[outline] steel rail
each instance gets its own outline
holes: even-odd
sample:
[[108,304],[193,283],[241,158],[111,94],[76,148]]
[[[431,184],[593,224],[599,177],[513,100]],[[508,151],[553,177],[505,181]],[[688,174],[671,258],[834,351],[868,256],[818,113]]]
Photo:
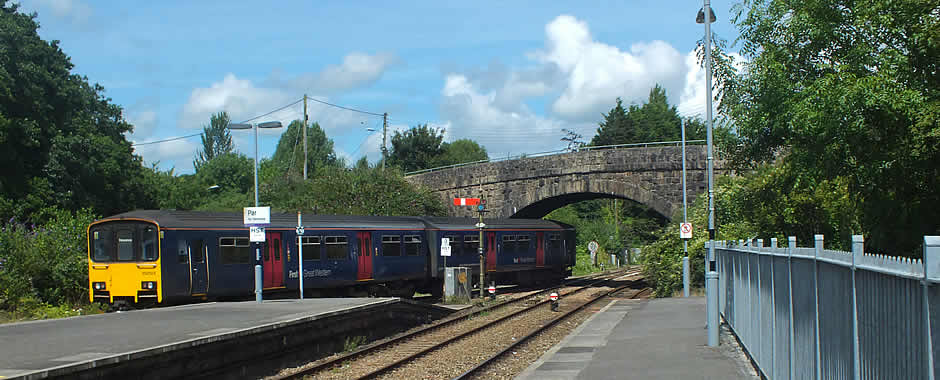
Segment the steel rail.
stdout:
[[[293,374],[276,375],[269,378],[274,380],[297,379],[332,368],[350,360],[354,360],[379,350],[387,348],[411,339],[416,339],[421,335],[449,326],[458,322],[467,320],[492,311],[530,299],[544,293],[550,292],[565,286],[580,286],[566,284],[551,287],[531,294],[488,306],[469,314],[451,318],[435,324],[401,335],[380,343],[364,347],[358,350],[325,361]],[[590,282],[581,289],[588,288],[598,283],[609,281],[614,278],[640,274],[640,269],[628,269],[609,273],[604,273],[582,277],[573,280],[571,283]],[[612,277],[604,278],[594,281],[597,277]],[[540,305],[549,301],[543,301],[536,305]],[[524,311],[529,309],[521,309]]]
[[[624,285],[588,301],[576,308],[568,311],[533,331],[497,353],[488,358],[474,367],[453,379],[458,380],[466,379],[502,357],[520,345],[532,338],[587,307],[602,299],[618,292],[635,284],[634,280],[630,285]],[[638,298],[641,294],[650,292],[652,288],[644,288],[631,296],[630,299]]]

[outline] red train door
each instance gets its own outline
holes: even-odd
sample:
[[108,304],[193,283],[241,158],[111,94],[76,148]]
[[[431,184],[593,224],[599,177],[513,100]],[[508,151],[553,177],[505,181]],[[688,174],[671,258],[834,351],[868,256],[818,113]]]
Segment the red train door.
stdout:
[[266,246],[263,256],[263,287],[268,288],[281,287],[284,285],[281,236],[280,232],[266,232],[265,240]]
[[359,232],[357,233],[359,244],[358,267],[358,280],[363,280],[372,279],[373,268],[372,267],[372,254],[371,234],[368,232]]
[[495,271],[497,262],[497,250],[495,234],[494,232],[487,232],[486,241],[487,256],[486,261],[486,266],[488,271]]
[[544,267],[544,232],[537,232],[536,243],[537,247],[536,252],[536,267]]

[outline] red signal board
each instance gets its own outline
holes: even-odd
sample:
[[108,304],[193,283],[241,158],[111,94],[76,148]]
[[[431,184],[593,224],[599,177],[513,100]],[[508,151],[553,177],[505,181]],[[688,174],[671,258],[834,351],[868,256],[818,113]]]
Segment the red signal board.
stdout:
[[457,206],[468,206],[479,205],[481,201],[480,198],[454,198],[454,205]]

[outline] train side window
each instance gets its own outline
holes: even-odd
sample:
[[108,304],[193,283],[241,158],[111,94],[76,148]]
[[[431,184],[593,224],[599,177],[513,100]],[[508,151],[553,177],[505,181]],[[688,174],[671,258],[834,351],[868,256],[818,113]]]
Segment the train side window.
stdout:
[[448,235],[444,237],[449,239],[449,243],[451,247],[451,256],[457,256],[462,255],[462,242],[457,235]]
[[149,226],[144,226],[141,231],[142,235],[141,244],[141,261],[154,261],[158,259],[157,240],[157,232],[155,227]]
[[105,262],[113,260],[112,255],[113,243],[112,232],[109,230],[97,230],[92,232],[93,242],[93,259],[97,262]]
[[517,250],[518,250],[522,252],[527,252],[530,248],[530,241],[531,237],[528,235],[518,235],[517,238]]
[[557,234],[551,234],[549,237],[549,251],[554,253],[555,252],[560,248],[560,236]]
[[502,240],[503,247],[502,248],[502,252],[507,252],[507,253],[515,251],[516,239],[516,235],[503,235]]
[[187,248],[187,243],[183,240],[178,241],[178,263],[182,264],[186,264],[189,262],[189,258]]
[[332,260],[344,260],[348,259],[348,245],[346,236],[325,236],[325,242],[327,259]]
[[396,256],[401,256],[401,235],[382,235],[382,255],[387,257]]
[[480,245],[479,242],[479,236],[476,234],[469,235],[464,235],[464,251],[468,254],[472,255],[478,253]]
[[219,241],[220,260],[222,264],[246,264],[250,262],[251,256],[249,242],[249,238],[239,237],[221,237]]
[[198,239],[190,241],[190,254],[193,263],[201,263],[205,262],[205,250],[203,240]]
[[303,255],[304,261],[316,261],[320,260],[321,256],[321,242],[319,236],[303,236],[302,239],[302,243]]
[[420,236],[416,235],[404,235],[405,245],[405,249],[406,255],[411,256],[417,256],[419,253],[421,240]]
[[134,231],[130,230],[118,230],[116,234],[117,236],[117,252],[118,254],[117,261],[133,261],[135,258],[134,235]]

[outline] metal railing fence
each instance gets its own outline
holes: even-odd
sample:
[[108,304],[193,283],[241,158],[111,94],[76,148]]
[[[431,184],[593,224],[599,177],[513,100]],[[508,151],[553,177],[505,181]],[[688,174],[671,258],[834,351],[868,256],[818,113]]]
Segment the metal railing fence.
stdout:
[[852,253],[823,249],[824,236],[816,234],[814,248],[797,248],[795,236],[789,238],[787,247],[778,249],[776,239],[771,239],[770,247],[764,247],[761,238],[751,242],[715,242],[719,271],[719,310],[765,377],[771,379],[935,379],[940,371],[936,364],[940,321],[940,236],[924,237],[923,260],[867,254],[863,252],[864,241],[861,235],[853,236]]
[[[514,155],[508,155],[504,157],[498,157],[482,160],[455,164],[432,168],[425,169],[404,173],[406,176],[436,171],[480,164],[526,158],[532,158],[587,151],[645,147],[654,146],[681,146],[681,141],[666,141],[662,142],[637,143],[597,146],[586,146],[575,148]],[[706,142],[706,140],[687,140],[685,145],[700,145]]]

